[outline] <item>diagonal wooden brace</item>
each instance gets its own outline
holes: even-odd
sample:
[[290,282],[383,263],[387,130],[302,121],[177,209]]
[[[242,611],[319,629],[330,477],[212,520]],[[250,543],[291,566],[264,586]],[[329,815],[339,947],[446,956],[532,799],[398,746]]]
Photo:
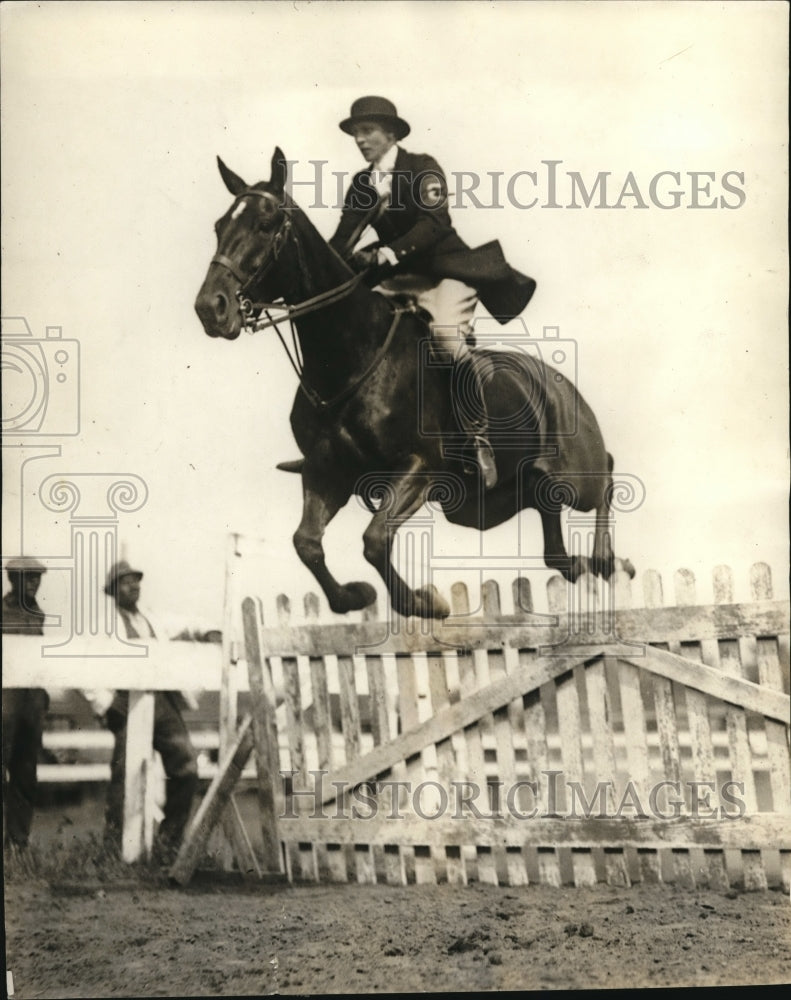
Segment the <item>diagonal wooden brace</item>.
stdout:
[[231,841],[240,871],[245,874],[253,873],[260,878],[261,871],[241,823],[232,798],[232,793],[253,750],[252,720],[248,714],[241,724],[238,731],[188,828],[175,861],[169,872],[170,880],[184,886],[191,878],[200,860],[204,855],[210,834],[218,822],[223,819],[226,833]]

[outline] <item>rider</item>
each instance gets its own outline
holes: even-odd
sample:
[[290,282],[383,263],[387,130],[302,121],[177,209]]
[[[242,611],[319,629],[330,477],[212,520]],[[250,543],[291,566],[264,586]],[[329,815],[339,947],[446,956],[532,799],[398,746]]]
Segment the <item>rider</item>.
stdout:
[[[368,283],[378,282],[377,290],[389,295],[409,293],[431,317],[432,341],[436,350],[454,362],[454,398],[463,387],[473,394],[472,405],[458,407],[462,428],[475,447],[477,462],[487,489],[498,482],[493,451],[488,439],[488,420],[480,375],[469,347],[472,317],[478,300],[503,324],[521,313],[533,294],[536,282],[508,266],[498,241],[470,250],[453,228],[448,210],[446,179],[440,166],[431,156],[407,152],[398,143],[410,133],[410,125],[398,116],[395,106],[383,97],[365,96],[352,103],[350,116],[339,123],[342,130],[352,136],[369,166],[355,175],[347,192],[341,219],[329,244],[358,270],[370,269]],[[378,242],[355,252],[355,248],[369,225],[376,231]]]

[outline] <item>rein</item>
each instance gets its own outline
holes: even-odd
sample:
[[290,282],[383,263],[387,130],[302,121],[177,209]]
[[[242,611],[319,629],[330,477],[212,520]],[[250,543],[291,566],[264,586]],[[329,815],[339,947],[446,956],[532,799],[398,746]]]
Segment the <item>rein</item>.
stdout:
[[[289,213],[293,207],[282,205],[271,193],[250,188],[237,197],[237,201],[249,195],[271,200],[286,214],[273,240],[272,246],[263,261],[246,279],[238,273],[236,263],[223,254],[217,252],[211,260],[227,270],[241,284],[236,293],[244,323],[243,328],[252,334],[270,328],[274,328],[299,381],[301,390],[316,409],[327,410],[355,393],[380,365],[391,343],[404,309],[396,309],[385,340],[364,372],[338,394],[326,401],[304,380],[304,367],[299,359],[294,321],[343,300],[351,294],[365,277],[365,272],[358,273],[340,285],[293,305],[282,302],[254,302],[248,297],[249,291],[259,283],[277,261],[283,245],[291,237],[299,249]],[[277,324],[285,320],[289,322],[294,349],[292,354]],[[269,310],[279,310],[285,314],[275,319],[269,314]],[[266,314],[266,318],[260,318],[261,311]],[[259,313],[259,318],[253,319],[255,313]]]
[[259,302],[253,303],[248,300],[239,303],[244,316],[250,316],[255,311],[266,311],[274,309],[283,311],[285,315],[276,320],[268,316],[264,319],[257,319],[250,324],[246,324],[245,329],[253,333],[275,326],[284,319],[291,321],[330,305],[348,296],[364,278],[364,272],[355,275],[342,284],[295,305],[288,305],[281,301],[277,302]]
[[[298,372],[300,387],[305,395],[315,408],[323,411],[331,408],[354,394],[361,385],[369,378],[382,362],[389,348],[404,310],[396,309],[389,329],[384,341],[377,351],[368,367],[351,383],[340,392],[328,400],[325,400],[303,380],[302,374]],[[288,355],[289,352],[281,336],[280,338]]]

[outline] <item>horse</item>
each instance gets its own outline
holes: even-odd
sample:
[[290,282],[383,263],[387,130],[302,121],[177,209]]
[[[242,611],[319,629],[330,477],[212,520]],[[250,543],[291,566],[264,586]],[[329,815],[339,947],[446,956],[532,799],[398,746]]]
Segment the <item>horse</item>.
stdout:
[[[289,319],[296,339],[289,355],[300,379],[289,420],[302,455],[303,510],[292,541],[300,559],[313,574],[336,614],[363,609],[376,601],[376,589],[364,580],[341,584],[328,569],[321,539],[337,512],[356,494],[364,499],[373,515],[362,536],[364,556],[384,580],[392,608],[401,615],[445,619],[450,607],[432,584],[412,589],[393,567],[391,555],[395,531],[428,501],[438,504],[449,522],[483,531],[505,522],[525,508],[538,509],[542,520],[545,564],[573,582],[585,571],[608,579],[616,567],[609,529],[613,463],[593,412],[569,380],[536,357],[516,351],[476,348],[472,353],[485,372],[484,391],[499,474],[498,484],[486,491],[459,435],[458,405],[464,402],[464,387],[454,386],[453,365],[438,363],[431,350],[428,317],[377,292],[331,248],[288,193],[285,155],[276,147],[269,181],[249,185],[218,158],[219,172],[234,201],[215,225],[217,246],[194,306],[207,335],[235,340],[243,329],[264,329]],[[590,556],[566,554],[559,515],[564,506],[597,513]],[[633,576],[631,564],[623,559],[618,564]],[[272,318],[274,308],[286,317]]]

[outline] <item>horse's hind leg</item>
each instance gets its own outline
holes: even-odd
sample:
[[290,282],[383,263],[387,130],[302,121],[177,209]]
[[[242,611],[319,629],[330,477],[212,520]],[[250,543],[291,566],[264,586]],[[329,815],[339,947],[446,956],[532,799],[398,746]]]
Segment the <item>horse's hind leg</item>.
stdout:
[[375,603],[377,591],[369,584],[361,581],[353,582],[343,585],[336,580],[327,568],[322,543],[323,534],[327,526],[349,497],[340,495],[324,495],[305,486],[304,492],[302,520],[293,538],[295,548],[301,560],[311,571],[324,592],[332,611],[342,613],[361,609]]

